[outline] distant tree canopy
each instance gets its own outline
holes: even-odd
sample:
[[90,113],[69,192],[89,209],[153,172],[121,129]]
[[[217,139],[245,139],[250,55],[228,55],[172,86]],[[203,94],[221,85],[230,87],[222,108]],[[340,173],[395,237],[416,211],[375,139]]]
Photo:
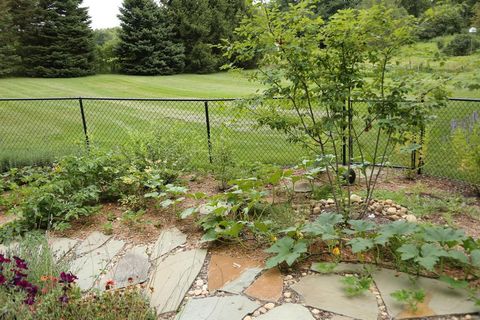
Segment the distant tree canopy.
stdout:
[[94,35],[94,40],[96,57],[95,70],[96,73],[116,73],[119,71],[118,60],[115,50],[118,45],[119,41],[119,36],[120,28],[115,28],[98,29],[93,31]]
[[169,22],[167,18],[167,12],[164,7],[160,7],[152,0],[124,0],[123,5],[120,10],[121,29],[119,35],[119,43],[116,49],[116,53],[119,60],[120,72],[128,74],[147,75],[159,75],[172,74],[182,72],[185,63],[184,48],[182,44],[175,41],[173,27]]
[[11,29],[13,33],[10,43],[16,47],[15,54],[21,58],[15,70],[18,74],[36,77],[74,77],[88,75],[94,73],[94,57],[93,35],[90,25],[90,19],[86,8],[81,7],[83,0],[11,0],[9,4],[11,15]]
[[5,0],[0,0],[0,69],[0,77],[12,74],[15,72],[19,63],[20,59],[16,52],[15,43],[16,43],[14,30],[13,25],[13,20],[10,7],[9,5],[9,1]]
[[175,37],[180,39],[185,49],[185,62],[186,66],[185,71],[190,72],[207,73],[217,71],[226,61],[221,50],[213,46],[220,44],[223,39],[232,39],[234,29],[239,26],[240,22],[247,12],[248,6],[246,0],[170,0],[164,4],[168,11],[171,23],[174,27]]

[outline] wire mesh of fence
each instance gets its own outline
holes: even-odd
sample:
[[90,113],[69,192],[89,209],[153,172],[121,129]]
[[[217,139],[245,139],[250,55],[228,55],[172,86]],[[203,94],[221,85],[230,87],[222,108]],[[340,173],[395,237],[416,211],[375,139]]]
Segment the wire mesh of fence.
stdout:
[[[215,161],[216,155],[226,143],[237,160],[247,162],[273,163],[283,165],[293,165],[312,153],[297,143],[290,142],[286,134],[266,126],[259,126],[251,111],[255,109],[255,101],[236,99],[179,99],[79,98],[47,98],[43,99],[0,99],[0,170],[10,167],[48,163],[57,157],[74,153],[94,145],[100,148],[110,148],[123,144],[133,132],[152,132],[159,135],[168,134],[188,140],[206,150],[204,161]],[[469,182],[469,174],[462,169],[458,159],[452,151],[455,133],[459,131],[472,132],[472,128],[480,122],[480,99],[450,99],[446,107],[436,110],[433,120],[424,128],[419,128],[414,139],[424,147],[420,150],[408,151],[402,146],[396,146],[388,159],[388,166],[420,169],[426,174]],[[346,161],[358,158],[360,144],[366,161],[371,159],[375,140],[374,131],[366,132],[358,139],[347,138],[343,140],[342,158]],[[349,106],[354,112],[349,120],[354,129],[365,125],[361,121],[362,114],[368,113],[368,101],[353,101]],[[380,146],[386,142],[381,139]]]

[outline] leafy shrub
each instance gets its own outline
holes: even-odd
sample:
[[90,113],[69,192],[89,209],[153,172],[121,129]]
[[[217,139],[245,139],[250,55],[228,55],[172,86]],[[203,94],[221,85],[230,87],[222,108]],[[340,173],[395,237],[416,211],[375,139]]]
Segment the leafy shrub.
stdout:
[[431,39],[439,36],[459,33],[465,24],[463,16],[463,9],[461,5],[448,3],[442,3],[434,6],[425,11],[425,12],[421,18],[421,22],[419,28],[419,36],[423,39]]
[[454,37],[452,41],[448,43],[448,45],[443,48],[442,52],[448,55],[453,56],[464,56],[472,54],[476,50],[480,47],[480,41],[478,41],[477,37],[473,35],[467,34],[459,34]]

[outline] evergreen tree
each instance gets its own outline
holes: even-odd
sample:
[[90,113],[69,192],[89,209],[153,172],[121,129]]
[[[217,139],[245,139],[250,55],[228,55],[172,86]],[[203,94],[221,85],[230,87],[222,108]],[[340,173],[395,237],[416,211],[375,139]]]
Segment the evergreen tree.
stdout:
[[184,49],[182,44],[173,41],[174,37],[173,28],[168,22],[166,10],[160,7],[152,0],[124,0],[119,17],[121,21],[120,42],[116,51],[119,59],[120,71],[129,74],[147,75],[170,74],[181,72],[184,66]]
[[245,15],[247,11],[247,4],[245,0],[171,0],[165,4],[168,7],[172,23],[175,27],[175,32],[184,45],[186,56],[186,70],[189,72],[206,73],[218,71],[220,66],[224,64],[226,61],[221,50],[215,47],[224,39],[232,39],[234,29],[239,25],[241,20]]
[[20,16],[15,19],[20,26],[20,51],[25,75],[39,77],[73,77],[93,74],[95,53],[94,54],[93,34],[87,9],[81,6],[83,0],[39,0],[37,5],[33,10],[31,17],[27,16],[25,22],[20,21]]
[[15,46],[15,35],[13,31],[13,21],[10,10],[10,5],[9,0],[0,0],[0,68],[0,77],[1,77],[13,74],[18,66],[19,61],[20,61],[19,57],[16,53]]

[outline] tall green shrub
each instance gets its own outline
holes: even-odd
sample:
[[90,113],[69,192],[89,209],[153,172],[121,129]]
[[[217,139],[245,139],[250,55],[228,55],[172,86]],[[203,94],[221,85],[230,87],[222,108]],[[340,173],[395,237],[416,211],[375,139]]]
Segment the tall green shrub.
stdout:
[[432,7],[425,11],[421,18],[421,22],[419,28],[419,36],[424,39],[431,39],[439,36],[452,34],[460,32],[462,28],[466,26],[467,22],[463,15],[464,9],[462,5],[450,3],[443,3]]
[[464,180],[470,182],[480,196],[480,123],[477,123],[466,128],[460,128],[455,131],[452,138],[452,150],[459,168],[460,172],[462,172]]
[[0,3],[0,70],[0,77],[13,74],[18,66],[19,61],[19,57],[16,53],[15,46],[16,41],[15,37],[13,21],[10,8],[10,0],[1,0]]

